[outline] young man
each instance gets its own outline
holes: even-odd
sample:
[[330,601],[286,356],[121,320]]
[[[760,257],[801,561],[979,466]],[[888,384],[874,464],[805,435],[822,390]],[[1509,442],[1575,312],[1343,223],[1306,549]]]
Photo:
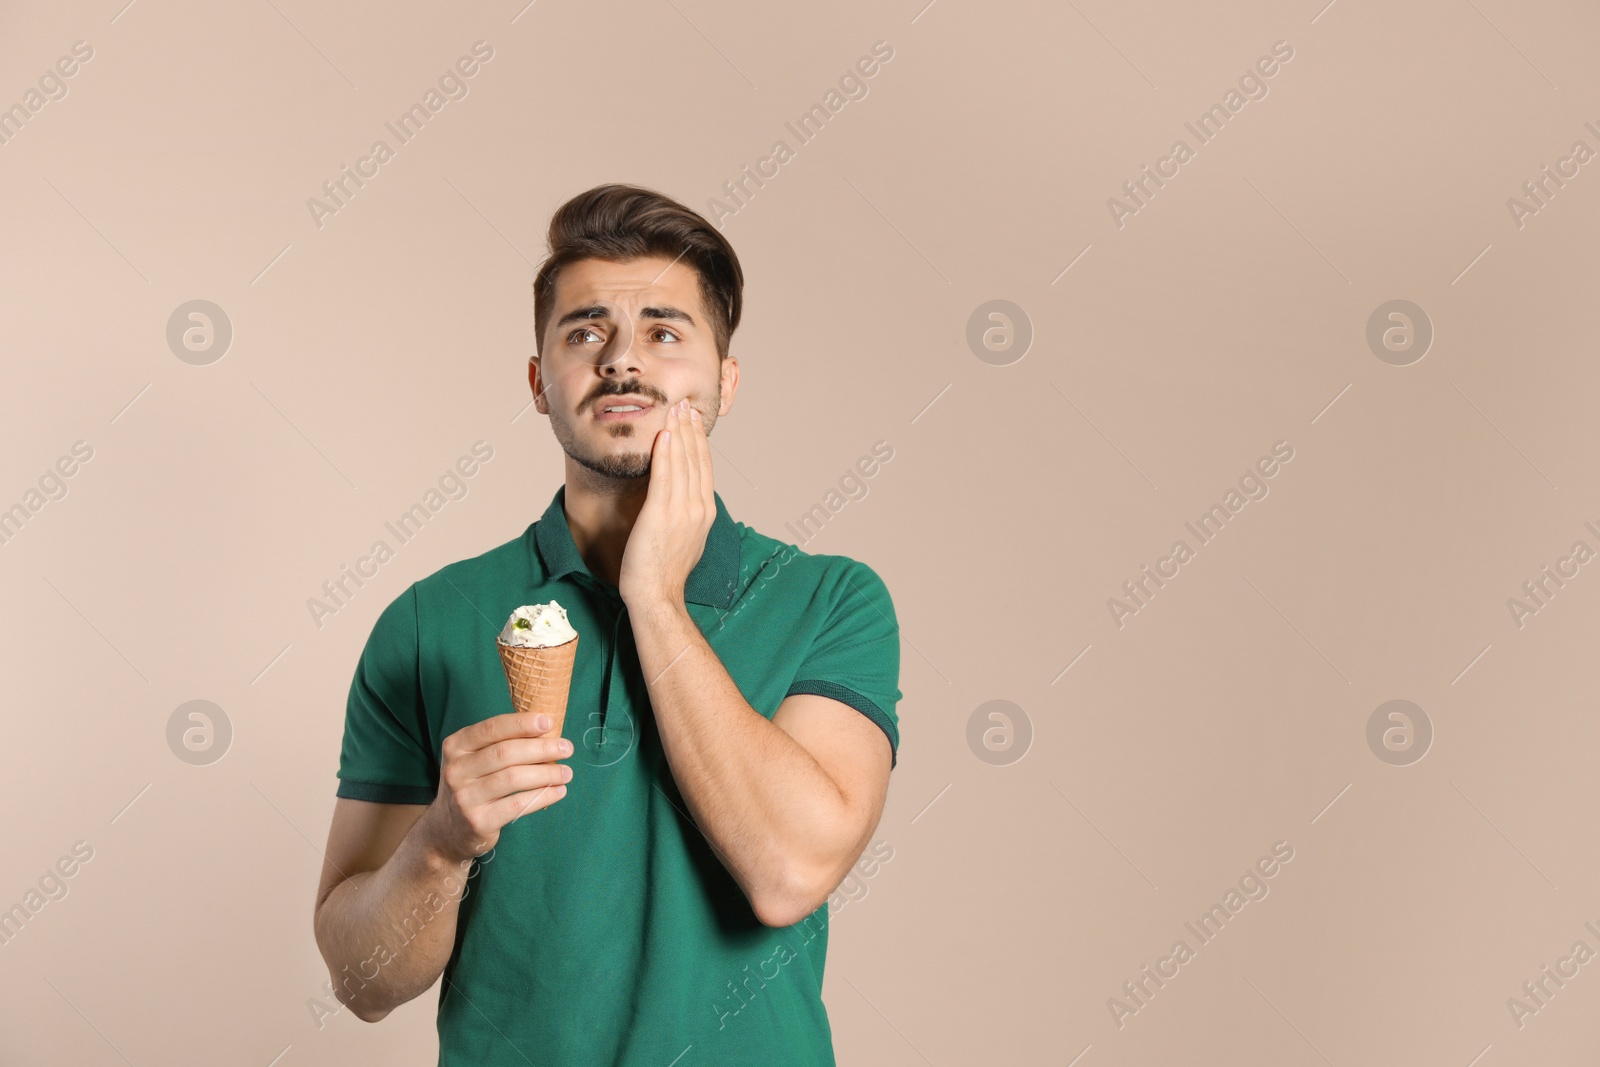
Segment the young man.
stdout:
[[[878,824],[898,743],[899,639],[891,597],[872,568],[845,557],[808,554],[732,520],[714,486],[708,433],[734,406],[740,367],[727,348],[741,313],[742,273],[731,245],[698,214],[648,189],[607,184],[568,201],[551,220],[548,257],[534,283],[537,347],[528,380],[565,454],[565,484],[521,537],[417,581],[380,614],[349,689],[336,804],[313,924],[340,1001],[373,1023],[443,978],[437,1014],[441,1065],[832,1065],[831,1029],[821,997],[829,896],[857,861]],[[515,607],[557,600],[580,635],[565,728],[555,737],[543,716],[514,714],[494,639]]]

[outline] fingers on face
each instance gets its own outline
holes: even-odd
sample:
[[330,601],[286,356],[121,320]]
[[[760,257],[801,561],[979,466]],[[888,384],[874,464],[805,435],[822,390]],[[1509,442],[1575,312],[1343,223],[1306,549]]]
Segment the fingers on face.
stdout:
[[652,445],[652,461],[649,479],[649,494],[652,499],[658,495],[665,500],[671,497],[671,482],[674,465],[672,461],[675,443],[671,438],[679,435],[670,432],[677,428],[669,410],[663,431],[657,433]]
[[713,473],[709,443],[704,422],[697,409],[689,407],[681,420],[684,424],[688,459],[692,473],[690,489],[696,499],[703,499],[709,504],[712,498],[711,489]]
[[689,457],[687,440],[690,435],[688,420],[682,416],[682,406],[680,402],[674,404],[669,411],[667,427],[672,434],[668,446],[671,458],[671,477],[669,481],[672,502],[678,503],[685,499],[689,473]]
[[699,500],[701,489],[701,450],[704,444],[700,441],[699,428],[689,413],[694,409],[686,404],[679,417],[683,440],[684,480],[688,500],[692,502]]

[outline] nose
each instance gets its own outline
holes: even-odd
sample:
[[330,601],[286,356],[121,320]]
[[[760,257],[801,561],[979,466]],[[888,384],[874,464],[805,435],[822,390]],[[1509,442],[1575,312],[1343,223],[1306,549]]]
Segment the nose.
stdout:
[[620,373],[639,374],[643,370],[641,357],[633,344],[634,334],[631,320],[620,318],[610,339],[599,354],[598,368],[603,374],[614,376]]

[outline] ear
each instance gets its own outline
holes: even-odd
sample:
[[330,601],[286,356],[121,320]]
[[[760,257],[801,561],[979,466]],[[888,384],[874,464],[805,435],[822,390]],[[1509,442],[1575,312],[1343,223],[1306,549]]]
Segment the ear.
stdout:
[[737,357],[730,355],[723,360],[720,368],[721,382],[721,402],[718,413],[719,417],[725,415],[730,411],[734,401],[739,381],[739,370]]
[[529,379],[530,387],[533,393],[536,409],[542,414],[548,414],[548,408],[543,396],[546,387],[542,379],[540,363],[540,357],[536,355],[529,359]]

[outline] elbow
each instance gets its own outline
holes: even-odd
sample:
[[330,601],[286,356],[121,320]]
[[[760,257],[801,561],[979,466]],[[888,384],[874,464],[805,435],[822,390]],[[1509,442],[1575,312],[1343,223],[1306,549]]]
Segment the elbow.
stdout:
[[376,1023],[387,1017],[393,1009],[393,1005],[381,1006],[372,1002],[370,998],[363,998],[359,991],[351,991],[345,984],[334,987],[335,998],[358,1019],[366,1023]]
[[767,927],[780,928],[792,926],[802,921],[826,904],[829,891],[816,879],[791,881],[751,896],[752,908],[758,920]]
[[763,925],[773,928],[784,928],[792,926],[802,921],[817,908],[789,901],[757,900],[753,906],[757,918]]

